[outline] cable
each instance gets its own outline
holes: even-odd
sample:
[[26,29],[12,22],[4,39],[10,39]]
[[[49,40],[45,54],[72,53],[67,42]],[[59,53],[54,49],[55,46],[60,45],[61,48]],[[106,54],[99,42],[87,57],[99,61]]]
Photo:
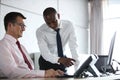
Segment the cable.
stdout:
[[112,60],[116,62],[120,65],[120,61],[119,63],[118,61],[114,59]]

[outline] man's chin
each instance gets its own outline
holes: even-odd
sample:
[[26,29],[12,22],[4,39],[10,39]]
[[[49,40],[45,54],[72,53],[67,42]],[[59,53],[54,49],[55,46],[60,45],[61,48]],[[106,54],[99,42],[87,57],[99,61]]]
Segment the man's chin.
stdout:
[[22,35],[19,35],[18,38],[22,37]]

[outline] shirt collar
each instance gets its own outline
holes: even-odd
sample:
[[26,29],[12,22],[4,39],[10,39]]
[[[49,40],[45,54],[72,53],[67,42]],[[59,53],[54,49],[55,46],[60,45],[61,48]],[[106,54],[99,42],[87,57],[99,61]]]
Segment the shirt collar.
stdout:
[[[63,28],[62,23],[62,21],[59,21],[58,29],[59,27],[60,29]],[[55,31],[53,29],[48,26],[48,29],[51,31]]]
[[13,43],[16,43],[17,41],[14,37],[8,34],[5,34],[5,38]]
[[59,21],[58,29],[59,28],[63,28],[62,23],[62,21]]

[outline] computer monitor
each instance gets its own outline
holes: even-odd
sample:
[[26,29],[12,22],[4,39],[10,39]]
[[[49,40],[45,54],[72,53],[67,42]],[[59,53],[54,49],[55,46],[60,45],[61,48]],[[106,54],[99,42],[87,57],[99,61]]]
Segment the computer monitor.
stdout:
[[105,73],[106,72],[115,73],[115,72],[111,64],[112,62],[112,58],[114,46],[116,34],[116,32],[115,32],[112,37],[110,44],[108,55],[100,55],[98,56],[99,58],[95,65],[96,65],[96,66],[100,72]]
[[100,76],[100,73],[94,65],[98,59],[98,56],[94,54],[92,54],[88,56],[83,62],[83,63],[80,64],[78,68],[74,74],[75,75],[70,75],[66,74],[62,76],[57,76],[57,78],[71,78],[69,77],[78,78],[88,77],[90,76],[84,73],[87,72],[87,71],[91,73],[93,75],[91,76],[98,77]]
[[108,56],[107,65],[111,65],[113,52],[115,40],[116,34],[116,32],[115,32],[112,38],[109,50]]
[[112,58],[114,46],[116,36],[116,32],[115,32],[112,38],[109,50],[107,63],[106,69],[105,67],[106,72],[115,73],[115,71],[112,66]]
[[82,77],[82,73],[85,71],[87,71],[91,73],[94,77],[99,77],[101,75],[97,68],[96,68],[94,64],[95,64],[98,59],[98,56],[94,54],[91,54],[85,61],[78,69],[74,74],[75,79],[76,78],[80,76]]
[[[77,77],[81,74],[83,73],[81,72],[85,72],[83,71],[87,70],[92,73],[94,77],[102,76],[101,75],[101,74],[97,67],[95,65],[98,60],[97,56],[98,58],[98,56],[94,54],[94,55],[88,57],[88,58],[81,66],[75,73],[74,76]],[[106,61],[106,65],[105,65],[101,68],[104,68],[101,70],[105,70],[103,71],[108,72],[115,73],[115,72],[111,64],[112,60],[112,58],[114,46],[116,34],[116,32],[115,32],[111,40],[109,51],[108,56],[104,56],[104,58]],[[102,64],[104,63],[100,63],[98,64]]]

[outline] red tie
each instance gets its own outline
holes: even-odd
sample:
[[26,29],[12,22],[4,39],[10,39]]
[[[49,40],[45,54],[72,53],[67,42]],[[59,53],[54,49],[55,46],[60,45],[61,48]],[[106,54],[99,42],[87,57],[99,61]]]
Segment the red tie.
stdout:
[[30,70],[31,69],[32,71],[32,67],[25,54],[22,50],[21,46],[20,45],[19,41],[16,42],[16,43],[23,56],[25,62],[28,66]]

